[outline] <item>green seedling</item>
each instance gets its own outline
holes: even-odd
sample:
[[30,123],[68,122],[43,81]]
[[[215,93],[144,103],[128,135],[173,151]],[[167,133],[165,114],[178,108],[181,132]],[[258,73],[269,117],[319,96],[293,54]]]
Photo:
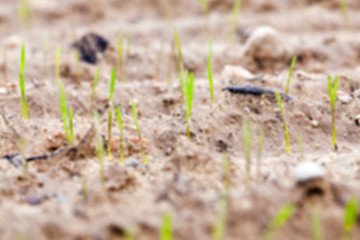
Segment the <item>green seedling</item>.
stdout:
[[73,127],[74,129],[73,124],[73,110],[71,107],[69,110],[69,127],[70,143],[73,144],[74,142],[74,131]]
[[334,150],[337,150],[336,137],[336,117],[335,113],[336,107],[337,91],[338,87],[338,76],[335,76],[334,82],[333,80],[332,82],[332,78],[329,74],[328,79],[328,92],[330,101],[331,111],[332,129],[332,146]]
[[265,135],[264,129],[261,129],[259,135],[258,140],[257,157],[257,178],[258,182],[260,182],[261,174],[261,160],[263,152],[263,147],[264,143]]
[[28,162],[26,161],[25,150],[26,145],[25,140],[23,137],[20,137],[19,140],[19,144],[20,154],[22,162],[23,168],[23,172],[25,175],[28,171]]
[[100,182],[101,182],[103,188],[104,188],[105,180],[104,161],[104,150],[103,141],[100,132],[101,132],[100,125],[99,115],[95,110],[94,115],[94,120],[96,129],[97,137],[96,136],[97,142],[97,153],[98,155],[100,168],[99,171]]
[[122,34],[119,34],[118,37],[118,50],[117,48],[118,54],[118,60],[120,76],[120,79],[122,83],[125,83],[125,79],[124,64],[124,56],[123,39]]
[[143,158],[143,161],[145,165],[149,162],[147,162],[147,157],[145,153],[145,149],[141,133],[140,128],[138,121],[136,106],[134,99],[132,97],[131,102],[132,112],[136,128],[136,129],[138,136],[139,142],[140,140],[142,154]]
[[193,97],[194,83],[194,75],[193,73],[189,74],[186,71],[184,75],[185,83],[184,81],[185,87],[185,113],[187,125],[186,128],[186,134],[189,140],[191,140],[190,127],[190,121],[192,110]]
[[346,0],[340,0],[339,2],[341,10],[343,17],[348,24],[349,21],[349,17],[347,4]]
[[210,39],[210,46],[208,58],[208,66],[207,64],[208,78],[209,82],[210,98],[211,104],[214,104],[214,94],[213,81],[212,68],[211,64],[212,60],[212,39]]
[[251,181],[251,156],[252,136],[252,125],[247,118],[245,118],[243,124],[243,143],[245,155],[246,163],[246,171],[247,175],[246,180],[247,185],[249,185]]
[[70,120],[68,112],[67,104],[66,99],[66,95],[63,83],[62,82],[60,78],[58,82],[59,86],[59,101],[62,119],[65,136],[69,144],[73,146],[74,142],[73,130],[70,130],[69,124]]
[[322,229],[320,220],[319,215],[317,209],[313,209],[311,213],[311,223],[313,238],[313,240],[322,240],[323,238]]
[[155,80],[159,81],[160,80],[160,76],[161,64],[163,53],[164,43],[162,42],[159,50],[157,56],[156,67]]
[[109,98],[109,102],[110,108],[109,106],[108,124],[108,158],[110,159],[112,158],[111,151],[111,141],[112,135],[111,137],[112,126],[113,110],[113,106],[112,102],[114,93],[116,78],[116,68],[113,68],[112,73],[110,84]]
[[169,85],[171,82],[171,76],[173,68],[173,61],[172,61],[174,54],[172,44],[171,44],[169,53],[168,54],[168,64],[166,76],[166,83]]
[[18,17],[22,25],[26,26],[29,22],[30,18],[31,20],[32,13],[31,9],[30,0],[21,0],[19,5],[18,8]]
[[86,200],[88,196],[87,180],[87,178],[85,174],[81,174],[81,189],[82,195],[83,195]]
[[99,76],[99,72],[100,72],[98,68],[95,74],[94,81],[92,86],[91,99],[91,104],[90,111],[92,114],[94,107],[95,95],[96,89],[98,82]]
[[177,50],[177,55],[176,57],[174,53],[175,67],[177,73],[180,77],[180,87],[181,101],[183,101],[184,95],[184,66],[182,50],[181,45],[180,38],[177,32],[178,31],[175,31],[174,36],[175,45]]
[[229,163],[228,158],[226,153],[224,153],[223,156],[223,185],[226,192],[229,192],[231,184],[230,175],[229,167]]
[[58,85],[60,81],[60,64],[61,54],[61,50],[60,46],[58,46],[56,47],[55,58],[55,80]]
[[3,50],[3,53],[4,59],[2,68],[3,72],[4,83],[5,85],[8,81],[7,72],[7,47],[8,49],[7,45],[6,45]]
[[48,54],[48,35],[46,34],[43,41],[43,56],[44,60],[43,58],[44,64],[44,79],[47,79],[47,73],[48,69],[47,71],[48,62],[47,64]]
[[303,139],[301,135],[299,135],[297,136],[297,140],[300,156],[300,160],[303,160],[304,158],[304,152],[303,143]]
[[204,15],[207,15],[209,10],[209,8],[207,0],[199,0],[200,3],[203,11]]
[[19,78],[19,83],[21,96],[22,108],[22,115],[23,119],[28,119],[28,107],[26,98],[25,87],[24,71],[25,69],[25,44],[22,45],[21,54],[21,62]]
[[234,43],[235,39],[238,16],[241,8],[241,0],[235,0],[232,11],[231,21],[230,26],[230,30],[229,39],[230,43]]
[[274,236],[277,231],[288,221],[295,211],[296,209],[294,205],[295,204],[287,204],[281,208],[273,218],[271,221],[269,226],[265,233],[262,237],[261,239],[264,240],[270,240],[274,239]]
[[124,143],[123,126],[123,120],[121,115],[120,108],[117,106],[115,110],[116,110],[116,113],[118,121],[120,133],[120,149],[119,147],[120,153],[120,162],[123,163],[124,163]]
[[212,237],[213,240],[222,240],[224,237],[225,232],[226,228],[226,224],[228,207],[228,198],[226,193],[224,194],[222,194],[217,204],[217,217],[215,225],[213,230]]
[[285,90],[285,91],[286,96],[289,92],[289,88],[292,75],[293,71],[297,58],[298,57],[294,56],[291,63],[288,74],[286,85]]
[[135,234],[133,229],[128,229],[125,231],[124,240],[131,240],[135,239]]
[[285,118],[285,114],[284,110],[283,105],[280,94],[276,91],[276,93],[275,91],[276,97],[280,111],[283,122],[284,130],[285,142],[286,146],[286,150],[287,154],[290,154],[290,140],[289,135],[288,124]]
[[165,213],[163,216],[163,220],[162,222],[160,234],[161,234],[160,237],[161,240],[172,240],[173,238],[173,222],[172,217],[170,213]]
[[343,225],[343,229],[342,240],[348,240],[352,239],[352,231],[355,224],[357,220],[358,216],[358,203],[356,198],[350,198],[347,203],[345,209],[344,220]]
[[76,48],[74,52],[75,68],[75,77],[76,81],[79,81],[80,74],[79,69],[79,52]]

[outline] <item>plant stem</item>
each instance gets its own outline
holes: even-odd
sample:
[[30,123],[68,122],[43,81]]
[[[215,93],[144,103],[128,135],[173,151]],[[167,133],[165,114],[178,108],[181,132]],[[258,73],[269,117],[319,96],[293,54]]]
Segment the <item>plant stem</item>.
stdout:
[[285,115],[283,106],[280,94],[277,91],[275,92],[277,101],[279,106],[282,119],[283,120],[284,132],[286,146],[286,150],[287,154],[290,154],[290,140],[289,135],[288,124],[285,118]]
[[294,56],[291,63],[288,74],[287,83],[286,82],[285,92],[283,92],[287,95],[289,92],[289,88],[292,75],[293,71],[297,58],[298,57]]

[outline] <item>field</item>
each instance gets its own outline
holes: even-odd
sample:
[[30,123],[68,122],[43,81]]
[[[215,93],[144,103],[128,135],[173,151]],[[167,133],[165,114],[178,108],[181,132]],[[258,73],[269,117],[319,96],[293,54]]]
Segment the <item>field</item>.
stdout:
[[258,240],[295,240],[310,239],[319,240],[360,239],[360,217],[357,205],[360,199],[360,34],[360,0],[180,0],[67,0],[57,1],[35,0],[0,0],[0,240],[56,239],[93,240],[111,239]]

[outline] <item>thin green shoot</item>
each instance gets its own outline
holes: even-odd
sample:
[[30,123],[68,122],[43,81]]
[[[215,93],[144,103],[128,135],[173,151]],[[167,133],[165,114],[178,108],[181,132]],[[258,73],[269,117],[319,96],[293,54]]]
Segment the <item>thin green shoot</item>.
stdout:
[[86,175],[82,173],[81,176],[81,189],[82,195],[83,195],[86,200],[88,196],[87,178]]
[[3,72],[4,83],[5,85],[8,81],[7,72],[7,52],[8,48],[6,44],[3,50],[3,55],[4,59],[2,68]]
[[71,135],[69,125],[69,118],[67,104],[66,99],[66,95],[63,83],[60,78],[58,83],[59,85],[59,100],[60,108],[62,119],[65,136],[69,144],[72,145],[74,144],[73,139],[74,139]]
[[110,159],[112,158],[111,151],[111,146],[112,134],[111,136],[112,128],[113,109],[113,105],[112,103],[114,92],[116,80],[116,68],[113,68],[112,73],[110,84],[109,97],[109,106],[108,125],[108,159]]
[[21,54],[21,62],[19,78],[19,83],[21,96],[22,108],[22,115],[23,119],[28,119],[28,107],[26,98],[25,87],[24,73],[25,67],[25,44],[22,45]]
[[162,42],[159,50],[157,55],[156,66],[155,80],[159,81],[160,79],[160,75],[161,65],[163,53],[164,43]]
[[226,192],[229,192],[231,184],[230,175],[229,167],[229,163],[228,158],[226,153],[224,153],[222,158],[223,166],[223,185]]
[[118,122],[119,126],[120,134],[120,141],[119,139],[120,145],[120,149],[119,147],[120,153],[120,161],[123,165],[124,161],[124,137],[123,130],[124,132],[123,125],[123,121],[122,116],[120,110],[121,109],[117,106],[115,110],[116,112]]
[[100,124],[99,115],[95,110],[94,115],[94,120],[96,129],[97,137],[96,136],[97,142],[97,153],[99,160],[99,166],[100,164],[99,173],[100,181],[103,188],[104,188],[105,180],[104,161],[104,147],[102,137],[100,133],[101,132],[100,128]]
[[238,17],[241,7],[241,0],[235,0],[232,11],[231,21],[230,26],[230,30],[229,39],[230,43],[234,43],[235,39],[236,30]]
[[336,104],[337,95],[338,85],[338,76],[335,76],[334,82],[333,80],[332,82],[332,78],[329,74],[328,79],[328,92],[330,101],[331,111],[332,129],[332,146],[335,151],[337,150],[336,137],[336,114],[335,116]]
[[172,44],[171,44],[169,53],[168,54],[168,63],[166,77],[166,83],[169,85],[171,82],[171,77],[173,66],[173,61],[172,61],[174,54]]
[[281,208],[273,218],[270,223],[265,233],[262,237],[261,240],[270,240],[274,239],[274,236],[277,231],[289,220],[294,213],[296,209],[294,204],[287,204]]
[[257,181],[260,182],[261,174],[261,160],[263,152],[264,141],[265,137],[265,133],[263,128],[261,128],[258,139],[257,157]]
[[340,0],[340,2],[339,2],[341,10],[343,17],[348,24],[349,21],[349,17],[347,4],[346,0]]
[[175,68],[177,73],[180,77],[180,93],[181,101],[183,101],[184,95],[184,67],[183,56],[182,51],[180,38],[177,31],[175,31],[174,35],[174,39],[177,51],[177,56],[174,55],[175,63]]
[[163,215],[163,219],[160,232],[160,239],[163,240],[172,240],[173,238],[173,222],[172,217],[170,213],[166,213]]
[[208,78],[209,82],[210,98],[211,104],[214,104],[214,94],[213,79],[212,68],[211,64],[212,60],[212,39],[210,39],[210,46],[208,58],[208,66],[207,64]]
[[228,198],[226,193],[224,194],[222,194],[218,201],[217,206],[217,217],[215,225],[213,230],[212,237],[213,240],[220,240],[224,239],[224,233],[225,235],[227,217],[228,205]]
[[358,203],[356,198],[350,198],[347,202],[345,207],[344,220],[343,225],[343,229],[342,240],[348,240],[352,239],[352,233],[353,227],[354,227],[357,220],[358,212]]
[[124,53],[123,42],[123,38],[122,34],[119,34],[118,37],[118,50],[117,48],[118,56],[118,61],[120,76],[120,81],[123,83],[125,83],[124,63]]
[[91,103],[90,112],[92,113],[94,108],[94,104],[95,98],[96,89],[98,82],[100,70],[98,68],[97,71],[96,71],[92,87],[91,98]]
[[289,88],[292,75],[293,71],[297,58],[298,57],[294,56],[291,63],[289,70],[286,84],[285,91],[284,93],[287,95],[289,92]]
[[311,223],[313,238],[313,240],[321,240],[323,239],[322,228],[319,216],[318,210],[315,208],[314,208],[311,213]]
[[71,108],[69,108],[69,131],[70,143],[72,143],[73,144],[75,139],[74,136],[74,131],[73,116],[73,109]]
[[284,130],[285,141],[286,147],[286,153],[289,154],[290,154],[290,139],[289,135],[288,124],[285,118],[285,114],[284,110],[283,105],[280,94],[276,91],[276,93],[275,91],[276,97],[280,111],[283,122]]
[[75,68],[75,77],[76,81],[79,81],[80,76],[79,67],[79,62],[80,58],[79,56],[79,52],[76,48],[74,52]]
[[26,26],[31,18],[32,14],[30,3],[30,0],[21,0],[19,5],[18,8],[18,17],[20,21],[23,26]]
[[138,121],[136,106],[134,99],[132,97],[131,102],[132,112],[136,128],[136,129],[138,136],[139,142],[140,140],[142,154],[143,158],[143,161],[145,165],[148,163],[146,154],[145,153],[145,149],[141,133],[140,128]]
[[298,135],[297,137],[297,141],[300,155],[299,157],[301,161],[302,160],[304,159],[304,152],[303,143],[303,139],[301,135]]
[[189,140],[191,140],[190,125],[190,120],[192,111],[193,101],[194,80],[194,74],[192,73],[189,74],[185,71],[184,77],[185,81],[184,80],[185,90],[185,113],[187,126],[186,127],[186,134]]
[[243,143],[245,155],[246,163],[246,181],[247,185],[249,185],[251,181],[251,164],[252,160],[251,157],[252,137],[252,125],[246,117],[243,122]]
[[44,79],[47,79],[48,69],[47,70],[48,62],[47,64],[48,58],[48,36],[47,33],[44,37],[43,44],[43,56],[44,60],[43,58],[44,64]]
[[55,78],[56,84],[59,84],[60,78],[60,64],[61,54],[61,50],[60,46],[58,46],[56,47],[55,58]]
[[203,11],[204,15],[207,15],[209,10],[209,8],[207,0],[199,0],[200,3]]
[[128,229],[125,231],[124,240],[131,240],[135,239],[135,233],[133,229]]
[[25,139],[22,137],[20,137],[18,141],[19,141],[18,144],[19,144],[20,154],[22,162],[23,168],[23,172],[25,175],[28,171],[28,162],[26,161],[25,150],[26,146]]
[[177,50],[177,51],[179,62],[178,62],[180,69],[183,69],[183,64],[184,64],[183,60],[183,56],[182,51],[180,38],[178,33],[175,29],[174,38],[175,43]]

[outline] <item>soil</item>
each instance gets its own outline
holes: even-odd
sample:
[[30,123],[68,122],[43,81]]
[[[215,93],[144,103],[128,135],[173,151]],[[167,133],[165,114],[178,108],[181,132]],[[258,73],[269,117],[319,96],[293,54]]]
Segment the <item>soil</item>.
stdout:
[[[295,212],[275,234],[273,239],[313,239],[311,217],[315,208],[320,220],[323,239],[342,239],[345,204],[352,197],[360,199],[359,117],[360,111],[359,77],[360,47],[359,35],[360,23],[360,1],[347,0],[348,16],[343,15],[337,0],[243,0],[233,43],[229,42],[232,0],[209,0],[209,15],[204,14],[198,1],[135,0],[131,1],[69,0],[55,1],[31,0],[31,15],[21,22],[18,13],[19,1],[0,0],[0,41],[3,51],[1,55],[0,98],[1,115],[0,126],[0,181],[0,239],[123,239],[131,231],[136,239],[159,239],[164,213],[172,216],[174,239],[211,239],[219,214],[220,203],[225,195],[227,204],[223,239],[260,239],[269,227],[272,219],[281,207],[289,203],[295,204]],[[101,184],[99,159],[96,149],[96,136],[102,136],[104,146],[107,150],[107,111],[102,114],[98,135],[93,126],[92,109],[103,110],[108,101],[111,71],[115,67],[119,70],[112,104],[120,106],[124,124],[125,164],[120,164],[120,136],[116,116],[112,125],[111,160],[105,155],[105,181]],[[180,88],[180,81],[174,65],[173,36],[176,29],[180,36],[185,68],[195,74],[193,109],[190,123],[191,141],[186,136],[185,110]],[[230,93],[225,87],[253,85],[280,92],[284,91],[292,56],[297,56],[288,98],[283,98],[285,117],[289,127],[291,154],[286,153],[282,117],[275,97],[271,94],[257,95]],[[58,86],[55,80],[55,48],[61,46],[60,75],[65,87],[67,103],[74,111],[75,146],[69,147],[65,137],[58,99]],[[105,52],[92,55],[93,64],[75,60],[74,43],[87,34],[98,34],[109,43]],[[331,112],[328,94],[328,74],[340,76],[336,106],[337,152],[331,146]],[[19,86],[20,56],[22,42],[26,44],[25,83],[30,119],[23,121]],[[313,162],[325,170],[324,176],[310,177],[300,183],[294,176],[294,171],[302,162]],[[246,118],[252,124],[252,159],[249,182],[243,141],[243,124]],[[211,104],[208,84],[207,63],[210,36],[213,40],[212,64],[215,102]],[[124,45],[124,83],[118,66],[117,40],[121,32]],[[143,141],[138,139],[130,103],[132,97],[136,102]],[[93,107],[91,103],[91,89],[97,68],[100,74]],[[262,158],[257,157],[259,135],[262,129],[265,134]],[[225,186],[224,159],[228,160],[230,185],[227,192]],[[352,239],[360,239],[359,214],[352,233]],[[21,163],[21,155],[33,160],[25,168]],[[142,145],[145,149],[148,165],[142,162]],[[304,149],[297,143],[300,135]],[[43,46],[48,38],[48,47]]]

